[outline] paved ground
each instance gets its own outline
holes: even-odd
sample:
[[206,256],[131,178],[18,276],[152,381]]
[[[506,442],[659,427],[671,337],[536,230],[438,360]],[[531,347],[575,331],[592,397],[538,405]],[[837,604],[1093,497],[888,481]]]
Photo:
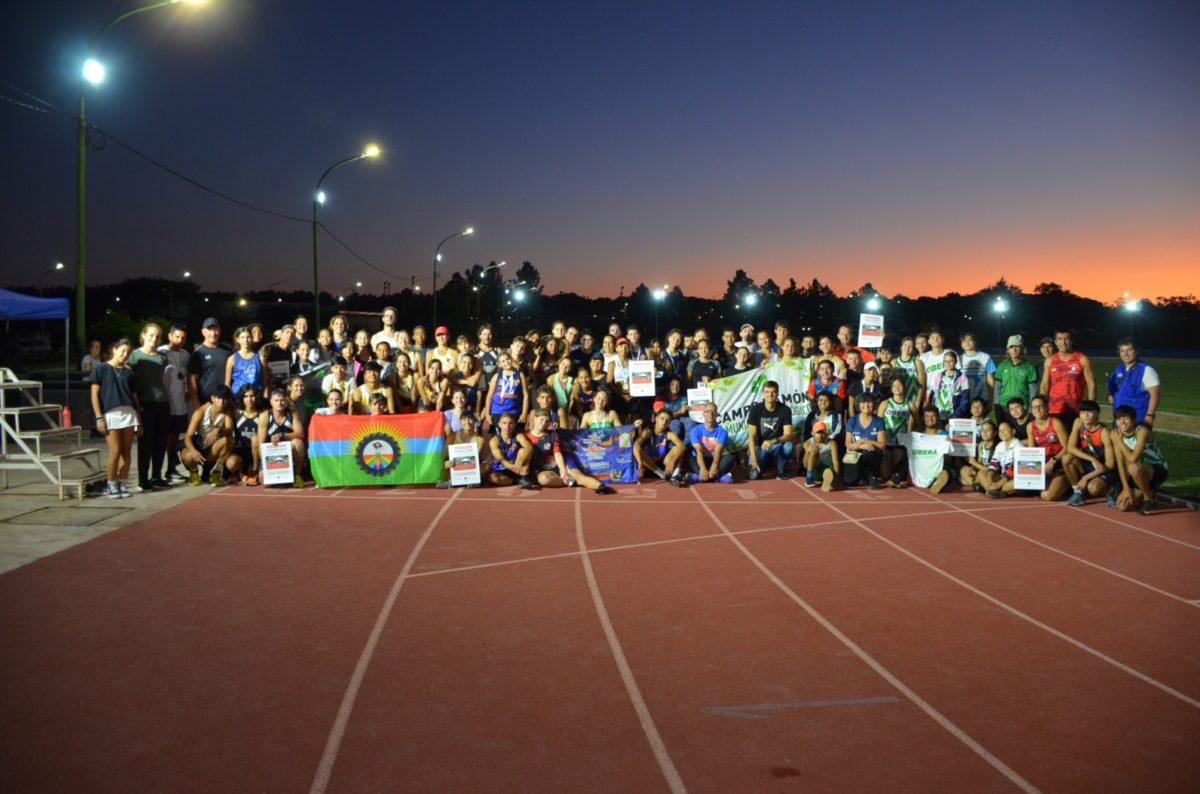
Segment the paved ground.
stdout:
[[[0,574],[142,520],[208,492],[210,487],[177,486],[170,491],[136,495],[127,499],[87,498],[82,503],[74,499],[59,502],[56,488],[38,472],[9,471],[9,489],[0,491]],[[93,440],[88,445],[104,448],[99,441]]]

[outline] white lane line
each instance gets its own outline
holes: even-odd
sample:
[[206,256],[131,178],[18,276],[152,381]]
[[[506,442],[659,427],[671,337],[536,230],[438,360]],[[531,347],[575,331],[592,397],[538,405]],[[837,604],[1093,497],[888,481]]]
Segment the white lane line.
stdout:
[[1195,708],[1200,708],[1200,702],[1177,690],[1062,632],[1024,612],[992,596],[933,564],[868,527],[860,521],[851,518],[862,530],[923,566],[1011,614],[1076,647],[1085,652]]
[[741,542],[722,522],[698,493],[698,489],[692,488],[691,492],[713,521],[739,550],[773,583],[820,625],[886,681],[943,728],[1023,791],[1038,792],[1037,788],[989,751],[920,696],[846,635],[785,583]]
[[655,757],[672,792],[681,793],[687,790],[670,757],[665,745],[651,716],[614,630],[596,579],[586,544],[583,531],[581,489],[576,491],[575,506],[575,525],[580,557],[596,611],[624,685]]
[[377,647],[380,637],[403,585],[416,560],[434,529],[446,514],[461,492],[457,491],[446,502],[433,519],[413,549],[396,579],[379,613],[345,691],[310,789],[310,794],[323,794],[327,787],[363,678]]
[[1200,551],[1200,545],[1195,545],[1172,537],[1167,535],[1160,534],[1114,518],[1101,512],[1088,510],[1088,515],[1145,534],[1189,548]]
[[[1189,600],[1127,575],[1077,556],[1066,551],[1050,545],[1003,526],[989,519],[958,507],[951,503],[939,499],[932,494],[928,494],[928,498],[938,504],[948,505],[961,513],[966,514],[1001,531],[1032,544],[1097,570],[1169,598],[1194,606]],[[1054,505],[1063,509],[1069,509],[1062,505]],[[923,493],[919,488],[917,493]]]

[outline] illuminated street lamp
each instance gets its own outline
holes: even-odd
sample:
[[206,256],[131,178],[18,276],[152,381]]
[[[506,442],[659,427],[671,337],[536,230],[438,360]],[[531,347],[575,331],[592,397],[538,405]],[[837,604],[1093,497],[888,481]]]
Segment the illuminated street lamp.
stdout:
[[[506,265],[506,261],[500,261],[502,262],[490,264],[479,271],[479,280],[482,284],[488,271],[500,269]],[[477,293],[476,320],[481,319],[482,311],[482,299],[483,295],[479,285],[472,285],[472,291]]]
[[657,289],[652,293],[654,301],[655,333],[655,338],[657,339],[659,335],[658,316],[658,308],[660,303],[664,301],[667,295],[667,285],[665,283],[661,289]]
[[868,309],[873,312],[878,311],[881,307],[881,301],[878,294],[874,294],[866,303]]
[[323,181],[336,169],[345,164],[379,156],[381,150],[376,144],[368,144],[361,153],[340,160],[327,168],[318,181],[313,195],[312,218],[313,284],[315,327],[321,327],[320,308],[318,232],[319,228],[318,217],[318,208],[326,202],[326,195],[321,188]]
[[441,254],[441,248],[449,241],[459,237],[473,235],[474,231],[473,227],[468,227],[463,231],[452,234],[444,238],[436,247],[433,265],[433,283],[432,287],[433,301],[433,325],[437,326],[437,268],[442,259]]
[[[76,225],[77,239],[75,328],[77,344],[80,350],[87,350],[86,298],[86,162],[88,125],[86,115],[86,97],[81,89],[79,100],[79,112],[76,122],[77,169],[76,196]],[[119,14],[102,27],[91,39],[81,71],[84,81],[92,86],[99,86],[106,79],[106,69],[95,55],[101,39],[115,26],[128,18],[145,12],[176,5],[200,6],[206,4],[207,0],[161,0]]]

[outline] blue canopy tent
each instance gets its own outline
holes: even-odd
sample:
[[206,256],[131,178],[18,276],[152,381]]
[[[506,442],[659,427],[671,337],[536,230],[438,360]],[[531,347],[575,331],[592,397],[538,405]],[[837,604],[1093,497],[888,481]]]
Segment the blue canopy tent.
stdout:
[[65,325],[64,350],[64,389],[69,390],[70,358],[69,348],[70,332],[70,307],[68,298],[43,298],[25,295],[0,288],[0,320],[6,321],[19,320],[63,320]]

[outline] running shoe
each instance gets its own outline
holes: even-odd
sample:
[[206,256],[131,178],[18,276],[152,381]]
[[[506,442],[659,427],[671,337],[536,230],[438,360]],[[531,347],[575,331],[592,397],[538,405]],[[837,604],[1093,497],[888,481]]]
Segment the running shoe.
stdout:
[[687,478],[687,482],[691,484],[696,484],[701,482],[699,475],[695,473],[688,473]]
[[1085,505],[1086,501],[1081,491],[1073,491],[1072,495],[1068,499],[1066,503],[1068,506],[1077,507]]
[[121,498],[121,494],[119,488],[116,483],[110,482],[106,484],[105,496],[111,499],[117,499]]
[[293,487],[297,489],[302,489],[304,486],[304,479],[300,474],[296,474],[294,477]]
[[[904,485],[900,474],[897,472],[893,473],[890,479],[890,485],[896,488],[900,488]],[[984,492],[981,486],[980,488],[980,492]]]
[[118,481],[118,487],[121,498],[131,498],[133,495],[129,490],[125,481]]
[[166,479],[169,485],[180,484],[188,482],[188,477],[181,474],[176,470],[172,470],[168,475]]
[[605,484],[601,484],[596,490],[595,493],[599,495],[608,495],[616,493],[614,489]]
[[881,487],[879,480],[876,476],[871,476],[869,479],[869,490],[879,490]]
[[452,486],[449,481],[438,481],[435,486],[436,489],[448,489]]
[[1144,516],[1148,516],[1153,513],[1157,506],[1155,500],[1151,499],[1143,500],[1142,506],[1139,509],[1139,513]]
[[734,481],[731,474],[726,474],[718,477],[716,482],[724,484],[730,484]]
[[761,475],[761,470],[757,468],[752,468],[749,473],[748,479],[752,481],[756,481],[760,479]]
[[1116,508],[1117,504],[1117,495],[1114,490],[1110,489],[1106,495],[1106,503],[1107,507],[1112,508]]
[[219,487],[224,484],[221,470],[214,467],[209,476],[209,483],[211,487]]
[[816,486],[814,474],[812,471],[807,471],[805,478],[805,487],[811,488]]
[[191,486],[201,486],[201,477],[199,471],[193,470],[189,472],[188,481]]
[[155,478],[151,483],[155,490],[165,491],[171,489],[171,484],[166,479],[160,478]]
[[777,480],[783,481],[791,478],[787,470],[786,466],[779,468],[777,475]]

